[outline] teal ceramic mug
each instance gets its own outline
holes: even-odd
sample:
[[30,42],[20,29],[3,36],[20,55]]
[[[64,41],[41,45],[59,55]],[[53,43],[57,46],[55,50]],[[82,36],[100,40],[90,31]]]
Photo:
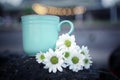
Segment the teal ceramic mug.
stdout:
[[23,41],[23,48],[25,52],[26,53],[30,56],[35,56],[36,54],[37,53],[41,51],[41,52],[45,52],[50,48],[54,49],[55,47],[56,42],[58,38],[58,36],[62,26],[62,24],[67,23],[71,26],[68,27],[70,27],[70,31],[67,33],[70,34],[73,32],[74,26],[73,28],[73,23],[67,20],[61,21],[60,23],[60,18],[58,16],[46,15],[25,15],[27,16],[22,16],[22,25]]

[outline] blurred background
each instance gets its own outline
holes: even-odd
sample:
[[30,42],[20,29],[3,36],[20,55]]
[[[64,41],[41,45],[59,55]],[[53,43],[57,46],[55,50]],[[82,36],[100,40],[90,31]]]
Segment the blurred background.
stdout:
[[[4,56],[17,54],[19,55],[24,53],[22,46],[22,39],[21,20],[21,16],[26,15],[36,14],[45,15],[56,15],[60,17],[62,22],[62,20],[69,20],[73,22],[75,27],[74,34],[76,38],[76,42],[79,46],[83,45],[88,46],[88,47],[90,51],[90,55],[92,56],[94,64],[97,68],[102,69],[107,69],[118,75],[120,75],[120,58],[119,60],[120,54],[120,0],[0,0],[0,56]],[[60,33],[60,34],[65,33],[69,30],[66,24],[65,26]]]

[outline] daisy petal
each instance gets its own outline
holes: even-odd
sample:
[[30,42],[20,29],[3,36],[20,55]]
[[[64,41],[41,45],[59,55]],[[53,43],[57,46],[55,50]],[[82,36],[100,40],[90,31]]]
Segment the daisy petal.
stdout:
[[49,68],[49,73],[53,72],[52,71],[52,68]]
[[58,70],[61,72],[64,70],[60,67],[58,67]]
[[57,69],[55,68],[53,68],[53,73],[56,73]]

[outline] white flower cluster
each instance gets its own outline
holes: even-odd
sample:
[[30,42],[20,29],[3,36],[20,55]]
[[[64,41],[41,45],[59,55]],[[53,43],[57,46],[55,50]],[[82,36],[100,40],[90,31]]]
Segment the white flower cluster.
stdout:
[[67,67],[71,70],[75,72],[79,72],[77,71],[82,70],[85,68],[85,69],[89,69],[92,63],[88,48],[84,46],[80,47],[77,45],[76,44],[74,35],[71,35],[71,36],[68,34],[62,34],[64,35],[59,36],[59,38],[56,43],[56,47],[54,52],[52,49],[49,49],[49,51],[45,53],[39,52],[41,53],[37,53],[36,58],[36,59],[38,63],[42,63],[46,66],[44,66],[45,69],[49,69],[49,73],[50,72],[56,73],[58,69],[61,72],[64,70],[62,69]]

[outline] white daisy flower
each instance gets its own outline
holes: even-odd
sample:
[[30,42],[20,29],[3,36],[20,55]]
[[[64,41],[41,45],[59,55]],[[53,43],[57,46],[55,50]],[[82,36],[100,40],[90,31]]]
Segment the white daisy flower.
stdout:
[[71,51],[67,50],[63,53],[63,57],[65,61],[66,60],[69,58],[70,58],[71,55]]
[[36,56],[36,61],[39,63],[44,63],[45,57],[45,53],[39,52],[41,53],[37,53]]
[[61,48],[55,48],[58,50],[62,52],[63,53],[67,51],[71,51],[75,49],[75,51],[76,49],[79,53],[81,49],[80,48],[78,45],[73,45],[69,48],[65,48],[59,49]]
[[75,40],[75,39],[74,35],[70,36],[69,34],[64,34],[60,36],[59,37],[59,38],[56,43],[56,48],[62,49],[69,48],[72,46],[76,45]]
[[85,69],[89,69],[92,64],[92,60],[90,59],[93,59],[89,56],[86,56],[83,61],[84,63],[84,67]]
[[51,49],[48,50],[50,51],[46,53],[45,65],[44,68],[49,69],[49,73],[50,72],[56,73],[58,69],[61,73],[63,71],[62,66],[62,65],[64,61],[63,60],[63,56],[61,52],[60,54],[60,52],[56,50],[55,52]]
[[45,53],[39,52],[41,53],[37,53],[36,57],[36,61],[39,63],[43,63],[45,65],[44,67],[45,69],[49,69],[50,74],[51,72],[56,73],[57,71],[57,70],[61,72],[63,71],[63,68],[61,67],[67,68],[65,67],[69,67],[69,69],[75,72],[79,72],[77,71],[82,70],[85,68],[85,69],[89,69],[92,64],[92,61],[90,56],[89,51],[87,47],[88,46],[82,46],[81,48],[77,45],[76,44],[74,35],[70,36],[69,34],[64,34],[60,36],[59,37],[59,38],[56,43],[56,48],[54,52],[52,49],[49,49],[49,51]]
[[72,50],[68,49],[64,49],[66,50],[62,50],[64,62],[64,64],[62,66],[65,68],[69,65],[67,64],[69,57],[70,59],[71,53]]
[[89,51],[87,47],[88,46],[84,47],[86,46],[82,46],[80,52],[82,54],[86,56],[87,55],[89,55]]
[[80,53],[76,51],[78,50],[74,50],[71,54],[71,56],[68,60],[67,62],[69,66],[69,69],[75,72],[78,72],[79,70],[83,70],[83,64],[84,66],[83,62],[84,56],[80,54],[78,54]]
[[79,52],[80,50],[79,46],[75,45],[77,46],[71,46],[70,48],[60,49],[62,50],[57,49],[60,51],[61,51],[63,55],[64,61],[63,67],[65,68],[69,65],[67,64],[69,57],[70,59],[71,54],[75,52],[72,52],[75,50]]

